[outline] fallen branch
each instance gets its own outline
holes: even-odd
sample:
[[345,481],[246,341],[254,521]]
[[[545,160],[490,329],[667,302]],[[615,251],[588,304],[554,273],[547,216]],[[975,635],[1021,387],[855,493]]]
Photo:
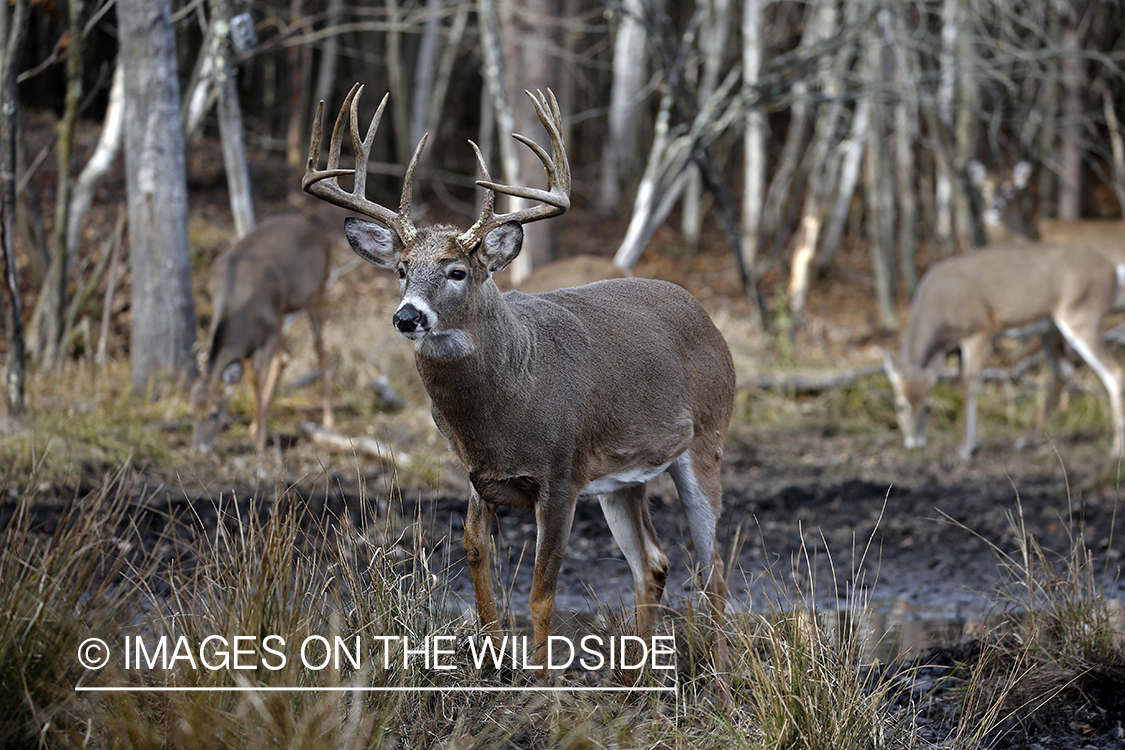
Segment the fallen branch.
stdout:
[[410,465],[411,457],[405,452],[396,451],[385,443],[369,437],[344,435],[319,424],[307,421],[301,423],[299,427],[300,433],[307,439],[311,440],[316,446],[326,450],[342,453],[351,453],[389,463],[401,468]]

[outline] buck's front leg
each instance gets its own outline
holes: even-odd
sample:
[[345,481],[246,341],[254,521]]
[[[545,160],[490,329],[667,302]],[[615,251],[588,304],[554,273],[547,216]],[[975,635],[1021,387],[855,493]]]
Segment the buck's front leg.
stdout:
[[[553,618],[557,585],[560,571],[572,526],[578,493],[567,484],[561,487],[552,486],[541,491],[535,507],[537,532],[536,552],[530,598],[530,608],[536,652],[536,664],[545,666],[547,662],[547,643]],[[546,679],[547,673],[545,668],[540,674],[541,679]]]
[[473,582],[479,617],[482,626],[495,636],[500,636],[500,627],[491,575],[490,558],[490,536],[496,513],[496,504],[481,497],[474,485],[470,485],[470,496],[464,526],[464,546]]

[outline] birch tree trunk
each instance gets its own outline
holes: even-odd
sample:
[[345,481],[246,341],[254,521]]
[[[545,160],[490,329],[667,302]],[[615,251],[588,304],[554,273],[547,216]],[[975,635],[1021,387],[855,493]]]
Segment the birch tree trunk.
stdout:
[[131,377],[134,390],[144,393],[159,376],[195,376],[196,368],[192,350],[196,334],[187,235],[187,189],[174,35],[169,0],[118,0],[122,65],[125,71],[126,179],[129,210],[130,263],[132,279]]
[[[697,90],[698,100],[701,104],[708,99],[714,91],[717,84],[725,50],[730,22],[730,0],[696,0],[707,4],[708,9],[700,36],[702,68]],[[702,180],[697,167],[691,166],[681,205],[682,205],[681,229],[684,241],[689,250],[694,251],[698,248],[702,225]],[[756,46],[761,49],[761,29],[757,28],[759,39]],[[756,64],[760,71],[760,52]],[[760,9],[757,22],[761,23]],[[747,26],[743,23],[744,33]]]
[[[803,76],[793,83],[789,126],[776,169],[765,198],[761,221],[761,234],[763,243],[769,246],[771,239],[778,250],[794,212],[791,208],[790,194],[799,163],[805,150],[810,117],[810,84]],[[798,52],[811,57],[810,49],[825,41],[836,26],[836,4],[831,0],[815,0],[815,4],[809,10]],[[831,67],[831,55],[820,55],[822,67]],[[745,45],[749,37],[744,16],[743,40]],[[823,84],[827,75],[822,69],[817,77]]]
[[[747,110],[744,124],[743,145],[743,190],[741,212],[741,249],[744,268],[749,276],[747,288],[752,295],[751,313],[757,326],[762,326],[760,301],[757,297],[757,260],[761,235],[761,223],[765,183],[765,144],[767,133],[765,114],[760,107],[751,105]],[[762,0],[744,0],[742,30],[743,86],[750,91],[758,84],[762,65],[764,41],[762,31]]]
[[[826,112],[818,117],[811,151],[808,183],[802,208],[801,221],[794,238],[787,293],[790,311],[798,316],[803,310],[811,283],[817,248],[824,223],[828,193],[836,183],[840,160],[829,154],[843,109],[843,85],[842,72],[850,69],[856,46],[854,42],[848,41],[840,50],[826,70],[822,69],[822,89],[830,104]],[[853,3],[847,7],[848,14],[844,25],[852,25],[859,12],[867,4]]]
[[8,414],[14,417],[22,415],[25,409],[26,360],[22,310],[15,254],[16,171],[19,101],[17,83],[18,63],[21,58],[28,27],[29,0],[15,0],[11,18],[6,16],[7,8],[3,9],[6,22],[0,30],[0,42],[4,43],[0,56],[0,249],[3,261],[1,281],[4,293],[3,317],[7,344],[4,371],[4,391]]
[[917,133],[918,103],[915,97],[920,85],[916,55],[906,44],[907,34],[901,17],[884,8],[878,13],[884,37],[894,56],[894,89],[896,94],[893,109],[893,147],[895,163],[895,189],[898,211],[898,227],[896,244],[898,251],[898,267],[908,295],[912,295],[917,282],[916,258],[918,229],[914,145]]
[[[957,59],[958,39],[960,31],[959,20],[960,0],[943,0],[941,19],[941,51],[939,61],[939,85],[937,98],[938,118],[942,127],[951,130],[954,125],[957,84]],[[952,195],[954,178],[943,161],[939,161],[935,181],[935,205],[936,217],[935,236],[943,254],[948,255],[954,251],[954,233]]]
[[[514,96],[511,102],[515,131],[545,143],[545,134],[530,100],[522,91],[558,89],[559,73],[557,26],[559,15],[559,0],[499,0],[501,37],[501,49],[505,57],[504,71],[508,78],[507,89]],[[558,234],[563,221],[537,221],[525,226],[523,249],[512,264],[511,279],[516,284],[529,276],[533,267],[550,262],[558,257]],[[537,156],[529,148],[520,148],[516,151],[519,161],[520,185],[544,185],[543,167]],[[500,140],[512,140],[509,133],[500,131]]]
[[244,130],[237,84],[237,75],[230,35],[230,15],[227,0],[212,0],[212,49],[217,77],[219,128],[229,196],[236,235],[239,239],[254,229],[255,221],[244,139]]
[[102,129],[97,146],[75,183],[69,211],[66,242],[68,254],[73,255],[78,252],[84,219],[90,209],[97,183],[108,173],[119,153],[124,129],[124,70],[119,64],[115,70],[109,96],[109,100]]
[[895,211],[890,159],[886,150],[878,146],[886,141],[887,128],[886,108],[877,92],[885,89],[885,66],[883,57],[885,49],[877,29],[873,28],[867,35],[865,62],[867,93],[863,96],[870,114],[870,126],[864,135],[868,142],[876,145],[866,149],[866,203],[868,218],[866,224],[870,238],[870,250],[877,305],[881,324],[890,329],[898,328],[894,303]]
[[602,159],[601,194],[598,210],[607,215],[613,215],[620,206],[623,188],[628,176],[634,172],[639,162],[637,113],[641,97],[641,85],[645,71],[645,33],[641,24],[642,0],[624,0],[617,15],[618,23],[613,52],[611,89],[607,123],[608,131]]
[[438,46],[441,29],[440,14],[443,0],[426,0],[426,19],[424,24],[414,69],[409,145],[416,144],[427,131],[427,114],[433,94],[437,69]]

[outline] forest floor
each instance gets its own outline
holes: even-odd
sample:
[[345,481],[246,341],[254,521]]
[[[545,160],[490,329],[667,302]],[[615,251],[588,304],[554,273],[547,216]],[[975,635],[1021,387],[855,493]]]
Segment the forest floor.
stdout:
[[[878,326],[865,246],[848,245],[815,288],[793,341],[751,326],[732,258],[715,228],[708,228],[699,252],[684,252],[673,229],[665,227],[647,250],[636,273],[679,282],[699,297],[730,341],[741,385],[724,464],[725,503],[720,528],[734,610],[784,610],[792,597],[811,596],[823,612],[841,612],[858,596],[871,601],[873,658],[948,658],[981,637],[991,618],[1018,607],[1000,589],[1027,536],[1064,557],[1077,543],[1091,550],[1090,569],[1118,609],[1125,598],[1122,570],[1121,466],[1107,460],[1110,438],[1104,392],[1089,372],[1079,371],[1066,411],[1050,423],[1045,443],[1017,453],[1011,446],[1028,424],[1039,395],[1025,383],[987,384],[982,402],[982,448],[969,466],[954,457],[962,422],[960,397],[952,384],[939,385],[926,450],[907,453],[896,430],[889,384],[881,374],[867,375],[817,393],[757,388],[758,378],[840,373],[879,364],[882,347],[896,347],[896,334]],[[38,493],[47,509],[96,487],[126,456],[146,478],[151,502],[193,505],[204,520],[207,506],[232,495],[242,502],[293,490],[340,513],[366,502],[425,519],[429,547],[449,549],[451,588],[463,607],[472,607],[472,587],[459,553],[467,481],[432,423],[408,346],[390,327],[396,284],[391,275],[365,265],[343,274],[330,292],[327,340],[331,358],[337,432],[383,440],[402,457],[395,465],[326,451],[302,437],[300,422],[319,419],[318,386],[306,376],[315,368],[307,322],[298,319],[290,332],[291,364],[270,418],[277,437],[264,457],[255,456],[247,431],[249,398],[244,385],[231,406],[236,422],[219,440],[213,457],[191,456],[185,387],[166,387],[139,408],[126,403],[127,290],[115,297],[109,367],[102,375],[80,359],[58,381],[34,374],[28,388],[32,422],[0,425],[4,454],[40,463]],[[1118,674],[1115,690],[1070,689],[1032,718],[1022,715],[998,747],[1125,748],[1125,678]],[[582,502],[576,516],[558,593],[559,610],[587,614],[603,606],[628,611],[632,600],[631,575],[594,502]],[[210,313],[201,272],[232,235],[216,143],[192,147],[190,231],[202,336]],[[516,621],[526,612],[535,529],[532,514],[512,511],[499,516],[500,586]],[[671,561],[668,596],[673,607],[690,595],[690,549],[684,517],[666,477],[651,487],[654,524]],[[594,215],[577,174],[577,199],[561,230],[566,252],[610,255],[625,222]],[[259,216],[312,205],[289,197],[294,176],[276,157],[252,151]],[[109,235],[124,188],[118,174],[103,187],[85,234],[93,248]],[[367,383],[384,374],[406,401],[405,409],[387,410]],[[999,341],[993,365],[1009,365],[1034,351],[1034,342]],[[762,287],[772,300],[784,281],[780,262],[767,271]],[[418,221],[445,213],[437,204],[420,210]],[[352,257],[342,245],[333,261],[342,268]],[[36,293],[29,281],[24,303],[32,310]],[[86,257],[76,267],[89,269],[97,257]],[[38,187],[47,206],[51,186]]]

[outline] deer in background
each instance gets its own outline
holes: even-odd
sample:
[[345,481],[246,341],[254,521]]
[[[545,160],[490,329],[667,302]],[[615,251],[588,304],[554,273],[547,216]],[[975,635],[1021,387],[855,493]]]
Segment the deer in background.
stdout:
[[1116,264],[1125,264],[1125,221],[1101,219],[1064,220],[1058,219],[1043,219],[1036,224],[1030,220],[1021,206],[1020,195],[1027,186],[1032,168],[1028,161],[1020,161],[1010,169],[987,170],[979,161],[971,161],[968,168],[970,179],[979,192],[982,200],[984,224],[990,243],[1005,241],[1038,241],[1075,244],[1088,247],[1105,256]]
[[323,388],[323,422],[329,428],[333,424],[328,375],[322,336],[324,292],[330,266],[331,234],[314,220],[302,214],[284,214],[266,218],[255,229],[217,257],[210,268],[209,287],[213,302],[213,314],[207,340],[207,364],[191,393],[192,447],[196,452],[211,453],[215,439],[228,421],[229,398],[247,368],[255,402],[250,431],[259,454],[265,449],[267,437],[266,416],[288,358],[282,335],[285,316],[306,310],[311,324]]
[[[687,516],[713,628],[713,656],[724,667],[728,657],[722,626],[727,589],[715,537],[721,506],[720,469],[735,387],[733,364],[726,342],[698,301],[676,284],[640,278],[617,279],[541,294],[501,293],[492,278],[521,252],[523,224],[560,215],[569,208],[570,170],[561,136],[561,115],[553,94],[531,96],[551,143],[551,153],[525,136],[513,135],[537,154],[547,172],[547,190],[493,183],[480,152],[472,141],[486,194],[478,221],[466,232],[445,224],[416,229],[410,216],[412,177],[426,138],[421,139],[407,168],[397,212],[365,198],[366,165],[386,96],[361,141],[357,108],[362,86],[356,84],[344,102],[332,133],[327,169],[318,169],[323,101],[318,108],[303,187],[310,193],[376,220],[346,219],[345,232],[356,254],[399,275],[401,300],[391,322],[414,346],[416,365],[432,402],[432,417],[469,473],[470,487],[464,542],[482,627],[500,632],[489,559],[491,529],[499,505],[534,511],[537,531],[530,606],[538,664],[544,664],[559,575],[579,497],[597,496],[610,528],[632,571],[636,594],[635,629],[643,637],[651,634],[669,568],[650,519],[644,483],[665,471],[671,474]],[[339,169],[340,144],[349,111],[357,169]],[[495,191],[533,201],[534,206],[498,216],[493,209]],[[336,177],[354,173],[353,191],[343,191]]]
[[[962,382],[966,414],[966,434],[958,455],[967,462],[978,448],[976,396],[980,385],[983,362],[993,334],[1048,319],[1071,346],[1095,371],[1108,390],[1113,426],[1112,456],[1121,457],[1125,436],[1122,398],[1125,373],[1107,350],[1101,335],[1103,319],[1108,315],[1121,288],[1124,269],[1087,247],[1039,242],[992,246],[938,262],[925,273],[915,292],[898,360],[885,353],[885,369],[894,389],[896,416],[907,448],[923,448],[930,398],[942,361],[953,349],[960,349]],[[1061,386],[1057,361],[1051,365],[1053,379],[1048,399],[1032,434],[1037,433],[1045,416],[1054,408]]]

